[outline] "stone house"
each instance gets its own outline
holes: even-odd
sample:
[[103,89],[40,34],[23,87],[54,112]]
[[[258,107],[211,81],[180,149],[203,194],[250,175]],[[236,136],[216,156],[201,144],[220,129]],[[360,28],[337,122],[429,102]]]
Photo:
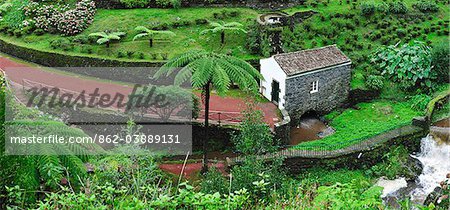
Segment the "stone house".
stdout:
[[277,105],[280,110],[285,109],[293,120],[298,120],[305,113],[309,111],[314,111],[320,114],[326,113],[331,111],[342,104],[347,98],[349,93],[351,77],[351,60],[341,51],[334,45],[318,48],[289,53],[278,54],[268,58],[260,60],[261,72],[264,78],[260,83],[260,91],[262,95]]

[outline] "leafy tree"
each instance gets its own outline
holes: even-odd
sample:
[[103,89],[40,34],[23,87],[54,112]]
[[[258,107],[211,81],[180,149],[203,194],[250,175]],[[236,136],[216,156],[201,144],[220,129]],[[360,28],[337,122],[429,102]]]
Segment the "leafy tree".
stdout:
[[241,123],[239,127],[240,131],[238,135],[233,136],[233,141],[237,150],[241,152],[246,155],[261,155],[266,153],[275,151],[276,147],[274,145],[273,136],[270,129],[267,125],[263,120],[263,114],[261,110],[257,110],[255,104],[249,104],[248,109],[244,111],[244,119]]
[[380,198],[383,188],[378,186],[372,186],[366,181],[353,180],[351,183],[341,184],[342,183],[337,183],[331,186],[323,186],[319,187],[317,191],[317,195],[314,199],[315,206],[321,209],[382,209],[383,206],[382,201]]
[[222,21],[223,22],[211,22],[210,25],[213,28],[204,30],[201,33],[202,35],[208,33],[220,33],[221,37],[221,44],[224,44],[225,42],[225,32],[228,31],[236,33],[240,32],[245,33],[247,33],[247,31],[243,29],[243,25],[240,23],[236,22],[232,22],[226,23]]
[[97,43],[103,45],[101,44],[105,44],[108,49],[110,47],[110,43],[115,40],[119,40],[127,33],[121,32],[114,32],[110,33],[104,32],[100,32],[96,33],[92,33],[88,35],[91,37],[98,37]]
[[438,81],[445,82],[450,82],[450,76],[449,71],[450,71],[449,67],[450,63],[450,47],[447,42],[439,42],[433,46],[431,53],[432,60],[432,64],[434,67],[435,72],[437,73],[437,77]]
[[415,41],[415,42],[402,45],[398,48],[398,44],[380,48],[372,55],[371,62],[375,64],[381,72],[382,75],[385,75],[394,82],[400,83],[401,87],[406,90],[411,90],[418,86],[427,89],[432,89],[432,81],[436,79],[436,73],[433,69],[431,61],[431,57],[430,48],[426,46],[421,42]]
[[137,39],[144,37],[148,37],[150,47],[153,47],[153,40],[155,36],[160,35],[176,36],[177,35],[173,32],[169,31],[158,31],[149,29],[143,26],[139,26],[134,29],[137,31],[139,31],[139,34],[134,37],[133,40],[134,41]]
[[212,52],[200,51],[192,51],[173,58],[161,67],[154,77],[158,78],[171,75],[177,68],[181,68],[176,74],[174,84],[176,85],[180,85],[188,81],[192,84],[193,88],[198,88],[202,89],[202,97],[205,107],[205,139],[203,142],[203,172],[207,171],[206,145],[209,138],[209,105],[211,88],[215,89],[219,95],[224,95],[227,91],[232,83],[237,84],[239,88],[256,93],[258,86],[257,79],[263,79],[262,75],[253,67],[248,63],[232,56],[225,55]]

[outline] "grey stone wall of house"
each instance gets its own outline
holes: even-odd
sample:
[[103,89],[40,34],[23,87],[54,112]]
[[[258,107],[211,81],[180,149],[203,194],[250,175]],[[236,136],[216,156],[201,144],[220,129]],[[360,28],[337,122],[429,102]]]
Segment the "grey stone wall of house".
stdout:
[[[286,79],[285,107],[289,114],[293,123],[296,123],[305,112],[312,110],[320,114],[324,114],[329,112],[343,104],[347,98],[349,93],[351,77],[351,63],[338,66],[325,70],[319,71],[291,77]],[[318,92],[314,93],[310,93],[312,81],[319,81]]]

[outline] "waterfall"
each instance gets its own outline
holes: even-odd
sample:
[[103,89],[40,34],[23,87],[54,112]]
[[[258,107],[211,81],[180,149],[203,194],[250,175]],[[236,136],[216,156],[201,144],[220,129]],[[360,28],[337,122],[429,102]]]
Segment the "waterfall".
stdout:
[[421,140],[421,152],[415,156],[423,165],[423,170],[422,174],[418,178],[418,187],[412,193],[412,200],[423,202],[428,194],[432,192],[435,188],[439,186],[439,183],[445,179],[446,174],[450,173],[450,144],[439,143],[433,139],[432,135],[429,135]]

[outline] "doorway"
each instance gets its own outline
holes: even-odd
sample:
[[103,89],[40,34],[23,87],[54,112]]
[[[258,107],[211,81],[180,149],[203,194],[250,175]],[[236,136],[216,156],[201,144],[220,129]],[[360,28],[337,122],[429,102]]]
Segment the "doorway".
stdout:
[[277,104],[279,103],[279,99],[280,89],[279,82],[275,80],[272,81],[272,86],[271,101]]

